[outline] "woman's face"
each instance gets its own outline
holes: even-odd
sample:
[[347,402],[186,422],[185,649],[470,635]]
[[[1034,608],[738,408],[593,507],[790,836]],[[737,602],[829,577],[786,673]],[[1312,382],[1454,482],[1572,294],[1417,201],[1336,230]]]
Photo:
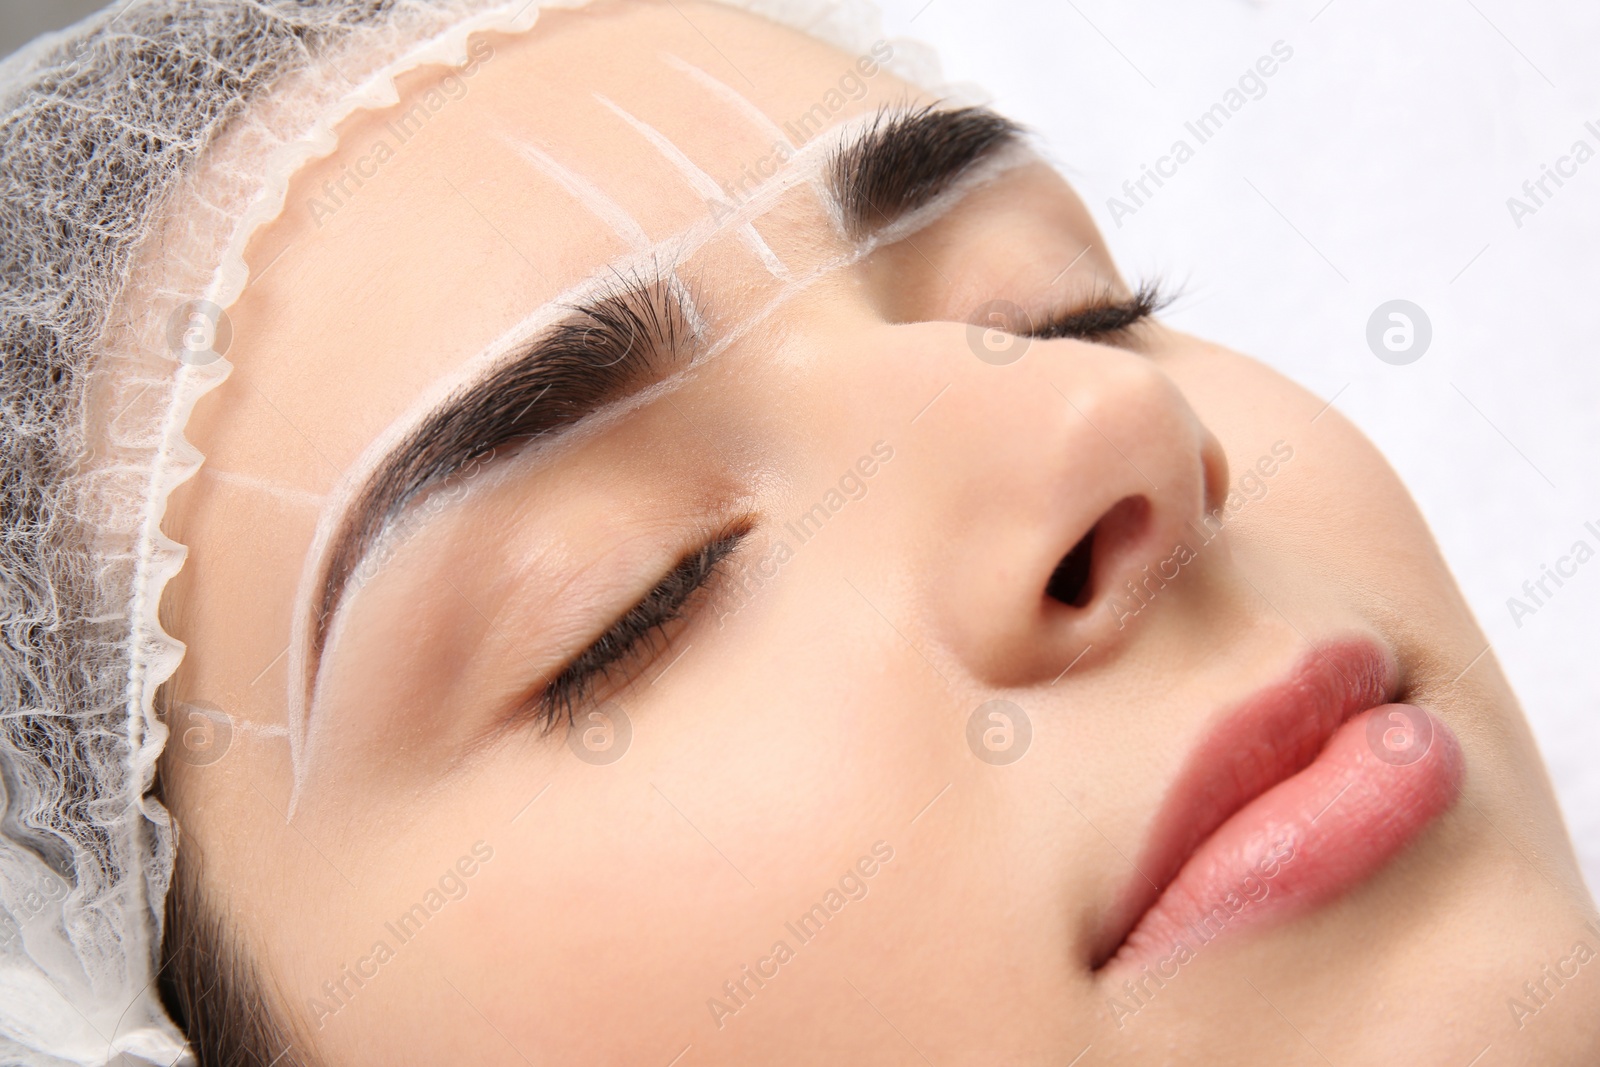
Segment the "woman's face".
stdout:
[[231,310],[233,379],[201,403],[189,430],[207,465],[174,501],[166,529],[192,551],[166,607],[189,652],[173,691],[168,794],[217,911],[255,962],[277,1011],[327,1063],[1002,1063],[1351,1062],[1573,1062],[1594,1053],[1600,934],[1523,717],[1404,488],[1340,412],[1254,361],[1149,321],[1071,188],[996,119],[939,110],[881,67],[892,46],[858,58],[730,9],[685,0],[549,13],[530,34],[481,38],[469,69],[410,75],[399,106],[347,122],[337,151],[296,176],[284,214],[252,244],[253,282]]

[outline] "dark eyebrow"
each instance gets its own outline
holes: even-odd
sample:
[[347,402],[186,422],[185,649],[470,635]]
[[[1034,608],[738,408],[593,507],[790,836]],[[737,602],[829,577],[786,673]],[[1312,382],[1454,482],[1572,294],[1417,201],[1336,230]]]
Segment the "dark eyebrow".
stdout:
[[684,288],[670,272],[617,277],[596,295],[569,308],[569,313],[485,376],[455,391],[385,457],[347,509],[345,521],[333,538],[318,591],[312,645],[312,674],[351,576],[388,527],[420,495],[463,470],[491,458],[508,445],[519,448],[536,439],[555,435],[606,405],[659,380],[693,359],[696,339],[686,320]]
[[867,129],[835,153],[828,166],[829,182],[851,236],[862,237],[929,203],[979,163],[1022,141],[1022,127],[986,108],[972,107],[949,109],[927,106],[913,109],[882,108]]
[[[508,446],[558,434],[601,407],[661,378],[693,357],[692,330],[686,325],[681,284],[659,268],[654,273],[620,277],[490,373],[452,394],[385,458],[354,499],[331,543],[318,587],[310,654],[313,678],[330,627],[353,574],[387,528],[421,494]],[[972,168],[1022,140],[1022,127],[986,108],[882,108],[866,127],[831,156],[827,168],[828,182],[851,235],[862,237],[931,202]]]

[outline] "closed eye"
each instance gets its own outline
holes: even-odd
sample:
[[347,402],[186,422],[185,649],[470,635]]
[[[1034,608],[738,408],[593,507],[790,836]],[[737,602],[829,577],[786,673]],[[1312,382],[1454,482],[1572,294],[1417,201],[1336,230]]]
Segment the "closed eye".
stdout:
[[[572,725],[577,709],[592,699],[597,684],[635,674],[669,643],[668,627],[688,614],[697,593],[708,585],[751,528],[747,525],[727,531],[682,557],[657,585],[597,639],[565,665],[542,689],[525,714],[548,732],[563,724]],[[1157,283],[1145,282],[1127,298],[1105,297],[1034,323],[1021,333],[1039,339],[1069,338],[1093,341],[1111,339],[1148,321],[1169,301]]]
[[1130,296],[1119,300],[1108,295],[1091,303],[1048,318],[1025,331],[1028,336],[1038,339],[1070,338],[1093,341],[1108,339],[1124,333],[1147,321],[1171,301],[1159,283],[1146,281]]
[[751,530],[748,524],[722,532],[709,542],[683,556],[658,584],[597,639],[571,660],[543,688],[526,714],[547,733],[563,724],[571,726],[577,709],[593,698],[595,687],[600,683],[633,676],[669,643],[668,626],[687,615],[698,592],[709,584],[727,558]]

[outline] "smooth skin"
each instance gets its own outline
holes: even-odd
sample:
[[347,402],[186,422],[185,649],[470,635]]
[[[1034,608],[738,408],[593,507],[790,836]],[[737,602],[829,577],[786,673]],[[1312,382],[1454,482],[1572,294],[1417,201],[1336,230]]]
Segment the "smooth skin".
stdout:
[[[1583,943],[1600,950],[1595,918],[1527,724],[1407,492],[1369,442],[1334,408],[1256,361],[1157,324],[1110,343],[1039,339],[1007,366],[978,359],[967,324],[985,300],[1005,299],[1042,314],[1124,287],[1089,216],[1062,178],[1037,160],[1005,171],[909,238],[813,282],[665,394],[566,448],[514,457],[408,534],[344,606],[314,713],[325,727],[290,823],[287,642],[319,509],[366,447],[418,400],[530,313],[628,251],[613,231],[514,150],[529,140],[585,175],[661,241],[705,217],[706,201],[595,93],[649,121],[718,182],[771,154],[768,137],[660,55],[671,52],[734,87],[779,125],[811,109],[857,61],[796,32],[708,2],[620,0],[545,16],[531,33],[498,37],[469,84],[329,216],[309,205],[381,136],[394,111],[352,117],[334,154],[296,176],[284,214],[251,244],[256,277],[231,309],[233,377],[202,401],[188,429],[207,464],[174,498],[164,528],[191,551],[164,607],[189,652],[169,695],[232,716],[231,748],[203,767],[174,744],[164,766],[170,804],[224,917],[263,973],[276,1012],[324,1064],[1463,1064],[1590,1064],[1600,1058],[1600,961],[1587,964],[1519,1026],[1507,1002]],[[1185,758],[1228,706],[1285,675],[1313,643],[1350,635],[1378,639],[1399,658],[1406,700],[1427,706],[1459,735],[1467,768],[1462,799],[1411,848],[1355,891],[1312,913],[1214,943],[1120,1027],[1089,947]],[[633,736],[623,759],[596,766],[506,708],[651,589],[675,560],[733,522],[752,524],[723,577],[654,648],[596,694],[627,709]],[[781,285],[731,233],[684,265],[718,337],[769,305]],[[1055,564],[1114,503],[1133,497],[1149,512],[1087,607],[1070,608],[1043,593]],[[754,224],[796,277],[851,250],[808,187]],[[1140,612],[1120,616],[1105,599],[1217,506],[1228,527]],[[999,767],[976,758],[966,739],[972,710],[999,697],[1025,708],[1034,736],[1022,760]],[[784,530],[877,447],[892,452],[816,536],[801,542]],[[853,871],[864,890],[806,944],[785,930]],[[931,100],[882,71],[837,116]],[[723,990],[782,941],[793,954],[738,1010]],[[404,945],[385,927],[440,887],[445,901]],[[349,966],[374,976],[339,1001],[324,992]],[[433,67],[402,80],[405,103],[440,83]]]

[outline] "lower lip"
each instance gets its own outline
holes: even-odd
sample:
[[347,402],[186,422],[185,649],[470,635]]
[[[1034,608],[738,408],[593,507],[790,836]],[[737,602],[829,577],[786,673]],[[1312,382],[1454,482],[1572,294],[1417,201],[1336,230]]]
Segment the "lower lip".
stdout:
[[1363,883],[1399,853],[1455,802],[1463,773],[1460,744],[1447,726],[1423,709],[1391,703],[1359,714],[1342,724],[1312,764],[1249,802],[1200,844],[1106,966],[1109,972],[1154,965],[1198,948],[1218,936],[1308,911]]

